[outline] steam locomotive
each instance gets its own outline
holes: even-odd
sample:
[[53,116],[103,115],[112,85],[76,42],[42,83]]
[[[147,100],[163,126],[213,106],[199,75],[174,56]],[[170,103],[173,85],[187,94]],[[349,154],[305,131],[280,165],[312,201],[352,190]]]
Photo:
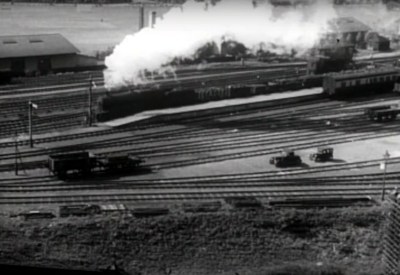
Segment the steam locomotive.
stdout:
[[[322,73],[333,71],[340,71],[347,67],[352,62],[353,52],[353,47],[336,42],[329,45],[325,45],[313,50],[310,54],[307,67],[297,67],[290,75],[285,77],[284,74],[289,75],[287,71],[275,72],[274,80],[263,80],[264,75],[260,75],[260,79],[256,79],[250,84],[240,85],[238,84],[230,85],[226,82],[218,85],[203,86],[199,84],[189,88],[184,88],[178,89],[169,87],[164,89],[157,88],[143,91],[124,88],[125,92],[110,95],[102,98],[98,101],[96,115],[97,121],[104,121],[120,117],[131,115],[148,110],[170,108],[201,103],[209,101],[233,98],[247,97],[262,94],[266,94],[279,91],[294,90],[305,88],[317,87],[322,85]],[[235,49],[240,48],[237,44],[227,43],[224,49]],[[265,72],[265,79],[271,78],[271,72]],[[303,74],[297,74],[296,70],[302,70],[308,72]],[[243,81],[250,76],[242,75]],[[308,77],[304,75],[308,73]],[[327,87],[326,91],[329,92]]]

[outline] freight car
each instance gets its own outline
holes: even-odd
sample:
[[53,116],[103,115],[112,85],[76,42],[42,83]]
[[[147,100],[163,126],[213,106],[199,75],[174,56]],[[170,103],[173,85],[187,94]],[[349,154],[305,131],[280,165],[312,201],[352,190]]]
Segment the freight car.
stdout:
[[383,105],[381,106],[377,106],[365,109],[364,113],[370,120],[375,121],[390,121],[395,120],[397,116],[400,112],[400,108],[397,106],[387,105]]
[[141,158],[128,154],[112,154],[100,156],[87,152],[79,152],[75,153],[67,153],[52,155],[49,156],[48,161],[48,168],[52,173],[60,178],[65,178],[72,174],[76,174],[80,176],[89,176],[94,170],[98,170],[108,172],[108,173],[134,170],[140,166],[143,161]]
[[231,98],[238,98],[267,93],[269,88],[266,84],[247,84],[245,85],[236,85],[218,86],[204,87],[193,89],[158,89],[147,91],[134,91],[100,98],[97,104],[97,113],[96,115],[97,121],[103,121],[134,114],[145,111],[158,109],[178,107],[206,102],[216,100]]
[[393,67],[391,68],[379,68],[368,70],[363,70],[339,73],[332,73],[325,76],[323,80],[323,92],[329,96],[349,96],[368,93],[372,92],[381,93],[392,91],[394,86],[400,75],[400,69]]

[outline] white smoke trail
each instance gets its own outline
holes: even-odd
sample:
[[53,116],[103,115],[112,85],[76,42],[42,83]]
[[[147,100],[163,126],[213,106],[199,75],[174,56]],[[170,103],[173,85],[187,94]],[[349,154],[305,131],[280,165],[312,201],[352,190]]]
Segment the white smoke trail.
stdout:
[[317,42],[321,34],[326,31],[329,19],[337,17],[333,7],[321,1],[317,4],[305,7],[275,8],[267,3],[254,6],[252,1],[224,0],[214,5],[205,6],[205,4],[189,0],[180,8],[172,8],[162,19],[158,19],[154,28],[145,28],[133,35],[129,35],[115,48],[113,53],[107,57],[105,61],[107,68],[104,74],[107,88],[133,84],[139,84],[147,81],[143,76],[145,71],[157,71],[177,57],[192,57],[196,50],[208,42],[214,41],[218,46],[227,37],[242,43],[249,49],[258,49],[262,43],[265,49],[275,52],[289,52],[293,49],[300,52],[310,48]]

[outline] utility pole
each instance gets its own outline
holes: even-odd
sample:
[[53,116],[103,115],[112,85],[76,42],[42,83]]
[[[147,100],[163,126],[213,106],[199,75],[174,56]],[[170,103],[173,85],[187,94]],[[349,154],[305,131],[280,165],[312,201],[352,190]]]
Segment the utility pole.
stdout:
[[[382,195],[382,201],[384,201],[385,195],[385,190],[386,178],[387,164],[387,160],[390,156],[389,152],[386,150],[385,154],[383,155],[384,159],[383,166],[384,173],[383,178]],[[381,166],[382,168],[382,163]]]
[[15,175],[18,175],[18,135],[16,131],[15,136]]
[[29,126],[29,140],[30,148],[33,148],[33,144],[32,131],[32,117],[33,109],[37,109],[38,108],[37,104],[35,104],[30,101],[29,102],[28,104],[29,108],[28,114]]
[[92,125],[92,88],[93,82],[92,75],[90,75],[89,86],[88,108],[88,126],[91,127]]

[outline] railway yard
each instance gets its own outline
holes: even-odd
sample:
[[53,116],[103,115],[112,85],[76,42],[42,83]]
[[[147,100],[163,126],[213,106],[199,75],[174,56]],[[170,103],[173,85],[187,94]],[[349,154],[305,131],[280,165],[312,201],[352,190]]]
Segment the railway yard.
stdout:
[[[365,118],[364,111],[366,107],[385,104],[395,104],[399,101],[396,94],[362,97],[350,100],[332,100],[322,96],[321,88],[317,87],[295,92],[287,92],[292,97],[280,99],[282,92],[275,96],[259,96],[257,100],[235,99],[212,103],[212,109],[193,107],[184,107],[173,112],[149,111],[135,122],[113,127],[104,122],[87,128],[88,80],[89,73],[38,78],[38,83],[29,82],[3,87],[1,98],[1,159],[0,163],[2,195],[0,199],[3,206],[26,205],[38,207],[46,204],[111,202],[133,204],[140,202],[177,201],[184,199],[221,199],[234,196],[256,197],[266,201],[299,197],[342,197],[379,196],[382,191],[382,173],[378,168],[387,149],[391,154],[388,164],[386,188],[393,188],[398,179],[397,170],[400,155],[396,138],[398,131],[396,121],[388,123],[371,122]],[[77,179],[66,181],[58,179],[49,173],[47,166],[48,155],[83,150],[102,155],[110,153],[132,153],[144,159],[146,165],[134,173],[116,177],[96,172],[93,178]],[[299,167],[279,169],[268,163],[270,157],[279,153],[283,148],[292,148],[302,157],[303,163]],[[329,145],[335,149],[334,160],[319,164],[309,160],[307,156],[319,147]],[[26,134],[28,126],[27,112],[29,99],[39,106],[33,113],[34,146],[30,149]],[[93,102],[105,91],[101,88],[93,88]],[[93,80],[100,86],[103,82],[94,73]],[[220,73],[214,73],[216,81],[221,81]],[[19,174],[15,175],[16,160],[19,166]],[[19,133],[19,141],[11,137]],[[195,81],[202,76],[194,75]],[[226,103],[234,100],[233,106]]]
[[[398,121],[392,120],[383,122],[370,120],[365,114],[367,107],[398,105],[398,95],[394,93],[372,94],[349,98],[328,98],[320,86],[268,93],[247,97],[210,101],[203,95],[204,103],[159,110],[150,110],[108,121],[94,122],[99,100],[108,93],[102,86],[103,80],[100,72],[93,71],[31,78],[19,78],[12,84],[2,86],[0,97],[0,206],[3,226],[1,254],[8,262],[53,265],[72,266],[95,269],[114,260],[133,274],[138,270],[150,274],[201,274],[212,271],[216,274],[283,274],[289,274],[302,267],[306,275],[311,270],[329,270],[330,274],[381,274],[382,264],[379,259],[379,240],[382,236],[381,203],[382,192],[388,193],[398,186],[400,161]],[[175,86],[184,89],[207,85],[216,86],[244,83],[250,85],[275,81],[278,75],[287,81],[305,77],[304,64],[240,68],[233,66],[222,70],[211,66],[201,71],[177,70],[177,79],[155,79],[153,84],[159,88]],[[132,154],[144,161],[139,167],[119,172],[105,170],[95,166],[89,175],[82,175],[74,171],[65,178],[58,177],[49,171],[49,156],[84,151],[99,158],[115,154]],[[288,147],[303,160],[299,166],[279,168],[269,160]],[[333,157],[324,163],[311,160],[310,155],[327,146],[333,150]],[[29,101],[37,105],[32,114],[33,147],[29,141]],[[88,126],[89,89],[92,93],[93,124]],[[73,239],[64,236],[63,224],[78,231]],[[105,246],[103,242],[86,243],[85,239],[97,239],[99,234],[111,244]],[[15,246],[11,240],[17,236],[24,242]],[[346,242],[334,238],[340,234],[347,238]],[[26,229],[12,233],[16,225]],[[378,166],[386,162],[385,173]],[[376,61],[392,63],[392,58]],[[260,269],[265,259],[271,263]],[[199,233],[197,226],[204,227],[204,233]],[[35,252],[26,252],[26,247],[32,247]],[[132,250],[131,243],[142,249]],[[226,228],[228,224],[234,225],[235,230]],[[391,152],[385,160],[384,152]],[[193,247],[204,247],[203,252]]]
[[400,247],[400,60],[399,7],[396,1],[266,1],[195,0],[157,1],[94,0],[53,1],[18,0],[0,2],[0,169],[0,273],[171,275],[400,275]]

